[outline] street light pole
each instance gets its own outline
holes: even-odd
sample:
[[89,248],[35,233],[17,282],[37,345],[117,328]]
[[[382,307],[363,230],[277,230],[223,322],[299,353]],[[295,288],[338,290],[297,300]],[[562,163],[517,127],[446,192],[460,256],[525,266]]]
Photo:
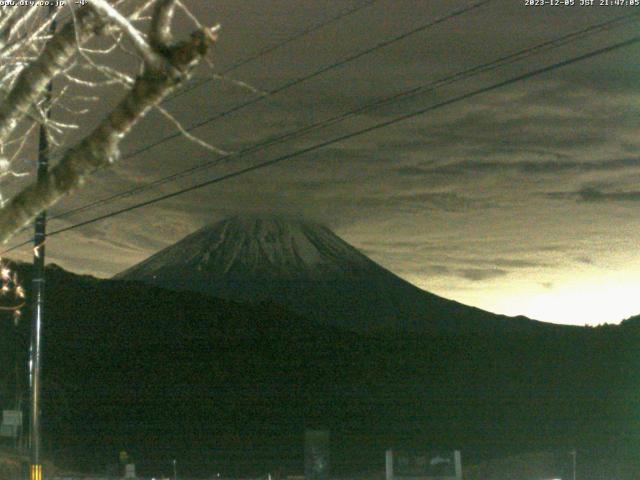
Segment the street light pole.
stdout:
[[577,450],[574,448],[570,453],[570,454],[572,457],[572,464],[573,468],[572,472],[572,479],[575,480],[576,480],[576,462]]
[[[31,328],[30,363],[31,408],[30,423],[30,480],[43,480],[43,475],[41,457],[41,424],[40,420],[41,408],[41,348],[42,322],[44,310],[44,298],[45,276],[44,270],[46,227],[46,210],[36,216],[34,238],[34,260],[32,285],[33,297],[33,310]],[[37,180],[39,184],[47,181],[48,175],[48,169],[49,141],[44,123],[39,127],[39,139],[37,173]],[[49,118],[51,101],[52,83],[48,82],[43,101],[43,109],[45,116]],[[53,17],[56,5],[52,1],[49,8],[49,14]],[[55,31],[56,22],[52,19],[49,30],[52,35]]]

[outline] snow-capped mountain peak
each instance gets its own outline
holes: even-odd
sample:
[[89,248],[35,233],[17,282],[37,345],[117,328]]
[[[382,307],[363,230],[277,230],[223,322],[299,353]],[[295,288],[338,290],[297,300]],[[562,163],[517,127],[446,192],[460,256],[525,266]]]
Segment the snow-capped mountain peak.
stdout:
[[116,276],[119,279],[140,281],[175,290],[190,290],[236,301],[268,301],[283,305],[313,320],[359,331],[390,329],[406,331],[482,331],[512,325],[529,326],[534,323],[526,319],[510,319],[442,298],[413,286],[374,262],[322,225],[304,221],[261,216],[236,216],[205,227]]
[[327,279],[337,274],[350,275],[368,272],[375,264],[325,227],[316,223],[262,216],[236,216],[203,228],[174,245],[162,251],[119,275],[120,278],[135,278],[140,279],[161,276],[185,274],[191,272],[217,279],[223,278],[271,277],[295,279]]

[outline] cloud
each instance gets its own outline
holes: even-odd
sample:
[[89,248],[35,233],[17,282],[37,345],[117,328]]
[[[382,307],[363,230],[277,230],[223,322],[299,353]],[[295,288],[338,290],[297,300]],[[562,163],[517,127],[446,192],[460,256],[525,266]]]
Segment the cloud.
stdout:
[[580,263],[586,265],[593,265],[596,263],[595,262],[592,257],[586,256],[580,256],[575,259],[578,263]]
[[551,175],[566,172],[594,172],[617,171],[632,169],[640,169],[640,157],[630,157],[607,160],[589,161],[580,161],[567,159],[559,160],[496,161],[492,160],[466,160],[430,167],[407,166],[395,168],[395,173],[405,176],[424,176],[436,174],[443,175],[468,175],[502,173],[509,171],[514,173]]
[[506,270],[494,268],[485,269],[471,268],[455,270],[456,275],[471,281],[482,281],[496,278],[506,276],[509,272]]
[[478,199],[476,199],[451,192],[421,192],[417,193],[397,195],[390,198],[391,202],[416,205],[451,212],[460,211],[482,206],[483,202]]
[[563,199],[572,198],[585,203],[625,203],[640,202],[640,191],[638,190],[618,192],[605,192],[600,189],[593,187],[585,187],[576,191],[554,192],[550,192],[545,195],[549,198],[556,199]]
[[416,166],[403,166],[401,167],[397,167],[393,169],[393,172],[399,175],[403,176],[412,177],[425,176],[430,175],[431,172],[427,169],[422,167]]
[[[438,255],[438,263],[426,262],[415,268],[416,258],[415,253],[398,251],[396,255],[392,255],[396,264],[406,264],[399,272],[430,278],[437,276],[462,278],[469,281],[479,282],[507,276],[517,270],[538,269],[558,266],[557,265],[538,260],[496,257],[492,258],[477,258],[465,256]],[[430,257],[429,253],[424,253],[422,257]]]
[[451,268],[445,265],[439,264],[430,264],[432,265],[427,265],[420,269],[422,274],[431,275],[449,276],[453,274]]
[[640,191],[612,192],[603,192],[594,188],[584,188],[576,193],[580,200],[586,202],[635,202],[640,201]]
[[453,268],[449,266],[441,264],[426,264],[417,269],[413,268],[409,271],[400,270],[398,273],[402,274],[407,273],[432,280],[436,277],[450,277],[461,278],[468,281],[479,282],[505,276],[509,274],[507,270],[495,268]]
[[510,259],[496,258],[498,259],[487,260],[486,263],[491,263],[497,266],[513,268],[532,268],[545,267],[550,266],[548,263],[537,261],[517,259]]

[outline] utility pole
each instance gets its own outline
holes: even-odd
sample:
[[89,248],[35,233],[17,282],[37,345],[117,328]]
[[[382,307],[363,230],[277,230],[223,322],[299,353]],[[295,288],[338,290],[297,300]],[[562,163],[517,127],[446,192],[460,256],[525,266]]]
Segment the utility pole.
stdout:
[[576,480],[576,462],[577,450],[574,448],[570,453],[570,454],[572,457],[572,468],[573,466],[572,473],[572,479],[575,480]]
[[[40,423],[41,405],[41,338],[44,307],[45,269],[46,210],[36,216],[34,238],[34,258],[32,287],[33,297],[30,354],[30,385],[31,389],[30,436],[30,480],[43,480],[43,475],[41,457],[41,427]],[[47,181],[48,175],[49,140],[46,126],[43,121],[39,128],[39,138],[37,172],[37,183],[43,183]],[[52,83],[48,82],[43,101],[43,111],[46,118],[50,117],[50,110],[52,87]],[[49,30],[51,34],[55,33],[56,23],[53,17],[55,10],[55,5],[52,1],[49,7],[49,14],[52,18]]]

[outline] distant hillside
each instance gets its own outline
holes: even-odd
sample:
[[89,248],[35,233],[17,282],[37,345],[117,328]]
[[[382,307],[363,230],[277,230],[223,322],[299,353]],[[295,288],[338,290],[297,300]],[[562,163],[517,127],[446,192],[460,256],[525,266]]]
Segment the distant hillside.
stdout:
[[621,322],[621,326],[625,327],[626,328],[640,328],[640,315],[635,315],[637,316],[633,316],[626,319]]
[[[302,468],[302,435],[304,427],[323,427],[332,430],[334,471],[342,474],[382,468],[384,449],[393,446],[461,447],[466,462],[532,451],[576,447],[585,452],[584,462],[625,462],[635,469],[640,455],[638,402],[640,334],[620,327],[547,330],[526,333],[507,329],[500,333],[401,335],[374,338],[309,321],[273,303],[239,304],[192,292],[174,292],[133,282],[97,280],[50,267],[47,279],[47,314],[44,331],[44,396],[45,445],[57,462],[94,471],[116,462],[119,450],[128,450],[137,461],[142,475],[169,475],[171,458],[178,458],[184,475],[238,474],[251,475],[277,471],[300,472]],[[0,323],[0,349],[5,367],[16,356],[20,365],[26,365],[28,320],[23,320],[16,332],[10,319]],[[5,408],[10,400],[11,368],[3,368],[1,406]],[[28,279],[28,269],[21,267],[21,275]]]

